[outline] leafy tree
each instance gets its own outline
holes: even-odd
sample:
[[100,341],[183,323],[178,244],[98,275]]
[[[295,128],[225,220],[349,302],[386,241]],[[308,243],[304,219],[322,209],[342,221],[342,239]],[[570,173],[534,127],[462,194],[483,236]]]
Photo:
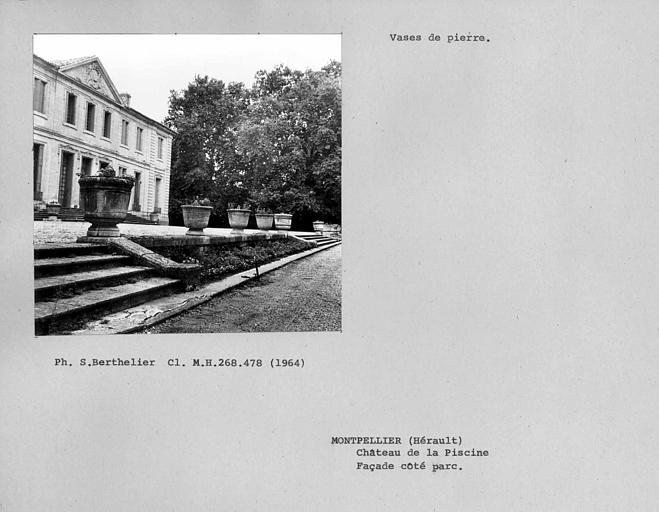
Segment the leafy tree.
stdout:
[[[222,81],[207,77],[196,76],[185,91],[171,91],[169,109],[165,123],[177,132],[173,140],[172,174],[170,192],[170,218],[173,222],[180,221],[180,206],[199,196],[209,198],[218,212],[223,211],[229,201],[242,201],[249,193],[240,185],[245,173],[245,167],[235,149],[235,126],[249,103],[249,93],[241,82],[225,85]],[[224,222],[224,215],[217,215],[215,221]]]
[[250,200],[260,207],[294,214],[294,228],[309,228],[317,218],[332,222],[340,222],[341,182],[341,64],[333,61],[319,71],[297,71],[281,65],[268,72],[263,70],[256,73],[254,86],[249,91],[240,83],[225,84],[219,80],[197,76],[184,92],[171,91],[169,113],[165,122],[175,130],[170,198],[170,219],[174,224],[180,217],[180,205],[197,196],[208,197],[216,208],[217,218],[211,220],[211,225],[226,225],[224,210],[229,202],[241,203]]
[[298,227],[309,227],[315,216],[328,221],[340,222],[341,116],[341,64],[334,61],[319,71],[291,71],[288,67],[280,66],[269,72],[258,71],[252,91],[252,101],[237,131],[237,150],[249,164],[249,186],[253,197],[267,207],[292,212],[296,216]]

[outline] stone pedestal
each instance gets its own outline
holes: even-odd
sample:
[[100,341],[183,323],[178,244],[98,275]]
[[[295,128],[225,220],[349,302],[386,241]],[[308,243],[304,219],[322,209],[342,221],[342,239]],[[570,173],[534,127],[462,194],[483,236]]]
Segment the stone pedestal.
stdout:
[[92,225],[87,232],[87,237],[120,237],[120,231],[116,225],[112,226],[108,226]]

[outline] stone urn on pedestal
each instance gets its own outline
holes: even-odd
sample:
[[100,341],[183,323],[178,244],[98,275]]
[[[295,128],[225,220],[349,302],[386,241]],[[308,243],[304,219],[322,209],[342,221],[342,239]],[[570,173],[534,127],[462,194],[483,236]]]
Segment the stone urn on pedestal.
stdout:
[[84,211],[84,219],[92,224],[86,233],[90,237],[119,237],[120,233],[117,224],[126,219],[132,189],[134,184],[134,178],[130,176],[116,176],[113,168],[109,165],[100,170],[98,175],[82,176],[79,180],[81,207]]
[[185,235],[192,236],[204,236],[204,230],[208,225],[212,208],[211,203],[209,199],[197,200],[197,199],[190,204],[180,206],[182,209],[184,225],[189,228]]

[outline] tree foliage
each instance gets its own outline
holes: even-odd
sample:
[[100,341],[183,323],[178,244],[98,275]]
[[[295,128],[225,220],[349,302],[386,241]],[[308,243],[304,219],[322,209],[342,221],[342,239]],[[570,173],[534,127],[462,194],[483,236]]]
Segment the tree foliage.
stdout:
[[309,227],[312,220],[320,219],[330,222],[340,222],[341,116],[341,64],[333,61],[319,71],[297,71],[281,65],[270,71],[256,72],[254,86],[249,90],[241,83],[226,84],[216,79],[197,76],[184,92],[171,91],[169,111],[166,123],[175,130],[170,198],[170,220],[176,221],[182,204],[196,196],[208,197],[216,208],[219,224],[224,222],[224,210],[229,202],[250,202],[256,207],[294,214],[294,225],[300,228]]
[[181,220],[180,205],[199,197],[206,197],[218,208],[246,193],[239,188],[240,176],[244,174],[245,168],[235,149],[235,126],[249,104],[249,93],[241,82],[225,85],[222,81],[207,77],[196,76],[193,82],[182,92],[171,91],[169,109],[165,123],[176,131],[173,143],[173,155],[170,191],[170,221]]

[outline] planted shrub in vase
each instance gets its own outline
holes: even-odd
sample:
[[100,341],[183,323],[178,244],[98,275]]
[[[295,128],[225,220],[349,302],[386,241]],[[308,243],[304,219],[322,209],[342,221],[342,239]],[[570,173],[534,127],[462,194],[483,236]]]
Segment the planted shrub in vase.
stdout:
[[212,208],[210,200],[207,198],[200,200],[197,197],[193,202],[181,206],[182,209],[184,225],[189,228],[185,235],[194,236],[204,236],[204,230],[208,225]]
[[258,229],[263,230],[269,230],[273,227],[274,215],[273,213],[266,209],[257,209],[257,213],[255,215]]
[[236,205],[232,203],[229,203],[229,208],[227,209],[227,213],[230,227],[236,230],[242,230],[246,228],[248,224],[251,212],[249,204],[240,205]]
[[135,181],[132,176],[117,176],[111,165],[107,165],[99,170],[97,175],[81,176],[78,181],[80,188],[81,207],[84,211],[84,219],[92,224],[87,232],[87,236],[94,237],[119,237],[120,233],[117,224],[125,220],[130,200],[131,191]]

